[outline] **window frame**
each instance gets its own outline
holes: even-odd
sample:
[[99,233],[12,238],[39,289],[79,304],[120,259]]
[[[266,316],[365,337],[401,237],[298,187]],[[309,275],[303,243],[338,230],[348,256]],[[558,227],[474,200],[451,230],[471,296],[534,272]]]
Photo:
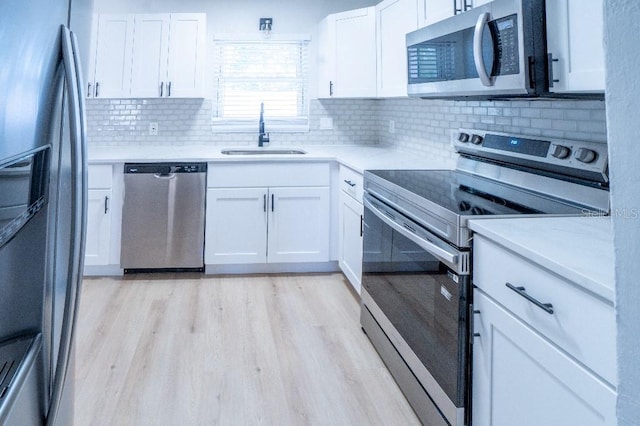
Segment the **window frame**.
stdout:
[[228,118],[216,116],[221,101],[220,84],[222,60],[221,56],[222,44],[247,43],[255,44],[286,43],[292,43],[298,46],[304,46],[306,61],[303,65],[306,69],[306,74],[303,78],[304,84],[302,97],[304,97],[303,108],[305,115],[288,118],[283,117],[273,118],[265,117],[265,125],[267,133],[298,133],[309,132],[310,128],[309,122],[310,96],[310,56],[311,52],[310,47],[311,36],[307,34],[270,34],[267,38],[262,34],[215,34],[214,39],[214,53],[213,92],[211,125],[213,133],[256,133],[258,129],[259,113],[257,109],[255,118]]

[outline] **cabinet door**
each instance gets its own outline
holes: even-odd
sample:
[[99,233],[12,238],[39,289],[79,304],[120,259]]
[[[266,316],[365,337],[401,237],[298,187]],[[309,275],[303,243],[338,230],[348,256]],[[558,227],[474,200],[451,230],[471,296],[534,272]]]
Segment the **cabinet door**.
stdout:
[[134,18],[135,26],[135,34],[133,46],[132,73],[131,96],[144,98],[151,97],[160,97],[166,90],[166,83],[169,37],[169,14],[136,14]]
[[[423,27],[442,20],[452,16],[455,14],[455,4],[454,0],[418,0],[418,26]],[[465,1],[463,0],[455,0],[458,1]]]
[[318,98],[330,98],[333,94],[333,83],[335,79],[335,15],[329,15],[319,24],[318,31],[318,56],[317,60],[318,70]]
[[377,65],[377,97],[386,97],[407,96],[407,71],[406,48],[406,34],[417,29],[417,0],[386,0],[376,5]]
[[86,242],[85,259],[85,265],[109,265],[111,225],[111,214],[110,210],[111,194],[111,190],[88,190],[87,220]]
[[363,238],[363,205],[347,194],[341,192],[340,214],[339,221],[339,247],[340,251],[339,258],[339,264],[341,269],[359,295],[361,291],[362,263],[363,249],[362,243]]
[[603,25],[603,0],[594,0],[586,2],[577,0],[555,0],[546,4],[547,32],[548,52],[553,56],[553,86],[550,91],[559,93],[568,92],[603,92],[605,87],[604,72]]
[[375,6],[342,13],[335,15],[335,81],[333,81],[333,97],[376,97],[376,59]]
[[134,23],[133,15],[99,15],[98,21],[97,40],[95,51],[95,74],[93,92],[95,98],[118,98],[130,96],[131,74],[131,62],[133,45]]
[[206,50],[206,14],[172,14],[170,22],[170,33],[166,96],[175,97],[204,97],[204,70]]
[[303,188],[270,188],[269,205],[268,250],[268,262],[273,263],[298,262],[329,262],[329,237],[330,233],[329,224],[330,211],[328,187],[305,187]]
[[205,264],[227,264],[266,263],[267,235],[267,188],[226,188],[222,189],[207,189],[205,233]]
[[473,424],[477,426],[502,425],[611,425],[616,423],[616,392],[576,361],[476,289],[474,295],[474,310],[479,312],[474,319],[474,332],[480,335],[474,339],[473,354]]

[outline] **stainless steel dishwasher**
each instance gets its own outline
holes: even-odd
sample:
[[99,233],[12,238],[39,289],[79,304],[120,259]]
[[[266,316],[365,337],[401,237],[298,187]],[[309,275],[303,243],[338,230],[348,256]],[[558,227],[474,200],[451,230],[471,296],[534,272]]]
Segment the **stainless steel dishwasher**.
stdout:
[[121,267],[127,272],[143,270],[204,270],[204,228],[206,181],[206,163],[126,163],[124,169],[124,181],[125,191],[122,222],[122,230]]

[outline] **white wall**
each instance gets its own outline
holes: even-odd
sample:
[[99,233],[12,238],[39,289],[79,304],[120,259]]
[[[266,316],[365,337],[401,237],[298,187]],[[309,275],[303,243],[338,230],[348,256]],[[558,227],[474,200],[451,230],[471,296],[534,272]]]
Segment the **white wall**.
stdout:
[[640,19],[640,3],[636,0],[605,0],[604,20],[607,73],[606,82],[606,101],[611,188],[612,214],[614,233],[616,286],[618,373],[619,379],[618,420],[620,425],[638,425],[640,421],[640,331],[640,286],[637,281],[640,274],[640,169],[638,162],[640,158],[640,81],[637,76],[640,65],[638,23]]

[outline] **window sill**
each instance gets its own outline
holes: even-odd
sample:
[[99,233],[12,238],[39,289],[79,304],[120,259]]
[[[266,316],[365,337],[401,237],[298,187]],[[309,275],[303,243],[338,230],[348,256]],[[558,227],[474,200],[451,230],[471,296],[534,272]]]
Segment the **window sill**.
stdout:
[[[258,125],[256,124],[251,125],[237,124],[212,124],[212,133],[241,133],[258,134]],[[308,133],[310,129],[308,124],[292,124],[290,125],[270,125],[266,126],[266,133]]]

